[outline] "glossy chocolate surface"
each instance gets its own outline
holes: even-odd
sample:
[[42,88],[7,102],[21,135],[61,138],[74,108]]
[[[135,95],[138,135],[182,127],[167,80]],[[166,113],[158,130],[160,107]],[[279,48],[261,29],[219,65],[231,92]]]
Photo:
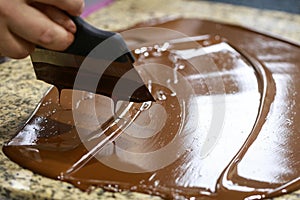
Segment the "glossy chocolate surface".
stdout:
[[[165,198],[196,197],[205,197],[209,199],[256,199],[280,195],[300,188],[300,144],[300,119],[297,114],[300,110],[300,57],[300,47],[290,43],[240,27],[195,19],[179,19],[171,21],[155,21],[138,25],[132,28],[150,27],[152,28],[129,30],[122,33],[137,58],[136,67],[157,102],[135,103],[120,102],[116,109],[118,118],[114,117],[113,102],[106,97],[85,92],[73,91],[64,91],[58,100],[58,91],[54,88],[49,91],[32,117],[26,124],[4,148],[5,154],[12,160],[24,167],[45,176],[69,182],[84,190],[89,190],[91,186],[100,186],[112,191],[129,190],[158,195]],[[191,36],[192,40],[186,39],[185,35]],[[96,146],[102,143],[101,149]]]

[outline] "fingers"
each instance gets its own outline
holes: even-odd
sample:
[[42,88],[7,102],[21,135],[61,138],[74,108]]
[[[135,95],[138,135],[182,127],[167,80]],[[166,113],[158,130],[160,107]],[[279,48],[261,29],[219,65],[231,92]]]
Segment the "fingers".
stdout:
[[76,31],[76,26],[74,22],[69,18],[69,16],[61,10],[55,7],[39,3],[35,3],[31,6],[33,6],[41,11],[46,15],[53,21],[60,25],[72,33],[75,33]]
[[76,27],[74,23],[65,12],[71,15],[77,16],[80,15],[83,10],[84,4],[84,0],[15,0],[5,1],[5,4],[0,0],[0,23],[1,36],[0,39],[0,54],[14,58],[23,58],[33,51],[35,44],[49,49],[61,51],[66,49],[74,40],[74,34],[76,31]]
[[19,59],[27,57],[34,49],[35,48],[34,44],[31,43],[26,41],[23,39],[15,35],[7,30],[7,31],[2,32],[0,42],[1,43],[0,47],[0,51],[3,56],[8,56],[12,58]]
[[74,16],[78,16],[82,13],[84,6],[84,0],[32,0],[35,2],[43,3],[49,5],[51,5],[65,11]]
[[[73,34],[55,22],[35,8],[33,7],[24,5],[24,6],[17,7],[21,10],[17,11],[6,20],[8,20],[7,24],[10,31],[16,34],[26,40],[32,43],[37,44],[46,48],[60,51],[66,49],[72,42],[74,38]],[[64,19],[59,23],[66,23]]]

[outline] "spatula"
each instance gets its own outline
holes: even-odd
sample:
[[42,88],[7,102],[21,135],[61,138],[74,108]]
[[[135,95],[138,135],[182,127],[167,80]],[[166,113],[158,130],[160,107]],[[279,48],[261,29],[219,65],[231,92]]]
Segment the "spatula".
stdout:
[[[60,52],[47,49],[38,46],[31,55],[31,58],[37,79],[41,80],[54,85],[60,90],[65,89],[70,89],[83,90],[107,96],[115,100],[127,100],[135,102],[139,102],[154,101],[154,99],[136,70],[133,65],[135,59],[134,58],[120,34],[112,32],[100,30],[92,26],[79,17],[71,17],[76,25],[77,29],[73,43],[64,51]],[[116,89],[117,85],[119,89]]]

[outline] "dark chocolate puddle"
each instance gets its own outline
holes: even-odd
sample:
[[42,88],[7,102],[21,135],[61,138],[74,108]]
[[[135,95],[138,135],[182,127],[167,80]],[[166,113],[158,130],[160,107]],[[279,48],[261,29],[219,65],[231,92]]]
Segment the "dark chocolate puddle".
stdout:
[[[154,28],[123,32],[124,37],[133,50],[137,59],[136,68],[144,79],[156,100],[149,105],[121,103],[120,119],[113,118],[113,102],[105,97],[84,92],[65,91],[58,100],[58,92],[54,87],[49,91],[27,123],[4,147],[4,153],[12,160],[24,167],[45,176],[69,182],[81,189],[88,191],[92,186],[101,187],[113,191],[131,190],[160,196],[164,198],[201,197],[211,199],[256,199],[277,196],[300,188],[299,181],[300,170],[299,155],[299,140],[300,120],[298,116],[300,96],[298,86],[300,81],[299,58],[300,48],[296,45],[240,27],[196,19],[178,19],[173,21],[150,23]],[[99,138],[122,132],[113,142],[110,141],[92,157],[73,171],[73,166],[98,144]],[[184,39],[182,33],[192,37],[192,41]],[[132,28],[146,27],[150,24],[144,23]],[[167,33],[160,27],[178,31]],[[98,139],[88,134],[95,136],[99,132],[103,133]]]

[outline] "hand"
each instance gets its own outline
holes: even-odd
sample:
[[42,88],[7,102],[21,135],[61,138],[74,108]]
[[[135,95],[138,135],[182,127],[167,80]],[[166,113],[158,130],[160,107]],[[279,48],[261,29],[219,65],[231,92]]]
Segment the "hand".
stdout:
[[84,6],[84,0],[0,0],[0,28],[1,32],[0,39],[0,53],[2,56],[6,56],[14,58],[23,58],[29,55],[34,49],[36,44],[49,49],[61,51],[65,49],[73,42],[76,29],[75,25],[65,12],[69,13],[70,15],[77,16],[81,14]]

